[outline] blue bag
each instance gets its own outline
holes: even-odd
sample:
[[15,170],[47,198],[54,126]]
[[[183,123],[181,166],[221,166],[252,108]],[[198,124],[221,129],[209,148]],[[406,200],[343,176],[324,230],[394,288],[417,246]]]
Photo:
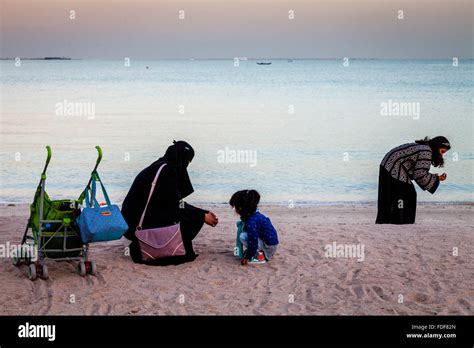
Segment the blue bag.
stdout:
[[[118,206],[110,204],[110,200],[104,186],[96,171],[92,175],[92,182],[90,195],[93,203],[93,207],[91,207],[89,196],[88,187],[84,190],[86,205],[80,215],[75,219],[79,227],[82,240],[85,243],[116,240],[120,239],[128,229],[128,225],[124,219]],[[101,207],[96,199],[96,180],[100,183],[104,197],[106,201],[107,205]]]

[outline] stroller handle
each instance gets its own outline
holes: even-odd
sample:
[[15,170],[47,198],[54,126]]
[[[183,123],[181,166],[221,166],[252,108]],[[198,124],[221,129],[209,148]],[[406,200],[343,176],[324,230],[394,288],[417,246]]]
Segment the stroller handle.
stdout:
[[47,153],[47,157],[44,169],[43,170],[43,174],[42,172],[43,176],[45,174],[50,161],[52,156],[52,151],[50,146],[48,144],[46,147]]
[[48,145],[46,146],[47,152],[47,162],[49,162],[51,158],[52,155],[52,151],[50,146]]
[[[94,147],[98,150],[98,157],[95,165],[88,182],[86,186],[87,189],[90,189],[92,181],[93,180],[95,180],[95,173],[101,161],[103,153],[101,147],[98,145]],[[78,199],[78,201],[82,202],[84,200],[85,196],[85,189],[81,194]]]
[[101,147],[98,145],[94,147],[96,148],[98,152],[98,156],[96,164],[96,169],[99,163],[100,163],[102,158],[102,153],[103,155]]
[[99,165],[101,161],[103,153],[101,147],[98,145],[94,147],[97,149],[98,153],[98,157],[94,168],[92,172],[92,174],[87,185],[87,189],[88,187],[89,189],[92,182],[93,179],[95,179],[94,174],[96,172]]

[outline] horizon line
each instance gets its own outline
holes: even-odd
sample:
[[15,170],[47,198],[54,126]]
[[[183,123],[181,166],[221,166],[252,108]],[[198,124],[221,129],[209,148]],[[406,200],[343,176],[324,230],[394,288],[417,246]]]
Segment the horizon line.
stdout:
[[188,60],[192,61],[197,60],[233,60],[238,59],[241,61],[252,60],[250,61],[259,60],[342,60],[346,58],[350,60],[451,60],[454,58],[461,60],[474,60],[474,57],[458,57],[434,58],[403,58],[359,57],[334,57],[330,58],[314,57],[277,57],[273,58],[269,57],[220,57],[198,58],[188,57],[190,58],[134,58],[130,57],[116,58],[82,57],[83,58],[75,57],[76,58],[68,57],[53,57],[47,56],[45,57],[0,57],[0,60],[14,60],[18,58],[22,60],[109,60],[113,61],[115,60],[120,61],[126,58],[130,58],[130,60],[146,61],[147,60]]

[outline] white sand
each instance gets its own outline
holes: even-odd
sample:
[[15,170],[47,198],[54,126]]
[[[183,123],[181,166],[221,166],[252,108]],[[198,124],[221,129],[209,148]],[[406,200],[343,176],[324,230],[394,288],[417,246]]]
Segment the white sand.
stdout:
[[[235,217],[229,208],[221,206],[203,206],[218,213],[221,222],[215,229],[205,226],[193,244],[200,255],[196,261],[178,266],[154,267],[134,264],[124,253],[128,240],[91,245],[91,258],[98,263],[98,276],[81,277],[75,273],[75,262],[48,262],[50,279],[31,281],[26,278],[26,266],[14,267],[9,259],[0,259],[0,315],[88,314],[263,314],[318,315],[383,314],[474,315],[474,237],[473,206],[465,205],[419,206],[417,224],[409,226],[375,225],[375,206],[334,206],[306,208],[294,208],[262,206],[261,211],[270,217],[278,230],[281,243],[275,259],[264,265],[242,267],[232,253],[235,240]],[[12,206],[1,205],[0,210],[0,244],[19,242],[28,216],[28,206]],[[361,263],[354,259],[325,257],[325,245],[334,243],[342,244],[364,244],[365,258]],[[459,256],[453,256],[453,248],[458,248]],[[75,303],[70,303],[71,295],[75,296]]]

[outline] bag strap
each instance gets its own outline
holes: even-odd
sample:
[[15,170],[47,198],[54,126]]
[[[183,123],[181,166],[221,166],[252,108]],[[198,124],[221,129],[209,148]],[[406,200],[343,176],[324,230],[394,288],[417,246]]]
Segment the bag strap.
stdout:
[[157,181],[161,171],[166,164],[165,162],[164,164],[162,164],[158,170],[152,183],[147,202],[145,206],[139,222],[139,224],[136,229],[137,230],[141,230],[144,219],[148,205],[153,194]]
[[108,206],[109,206],[110,208],[111,204],[109,197],[101,180],[97,172],[94,172],[93,175],[95,175],[95,179],[93,176],[92,181],[92,185],[91,198],[93,197],[94,204],[96,201],[96,182],[97,180],[100,184],[102,189],[103,195],[105,199]]
[[[96,210],[100,208],[100,204],[98,202],[96,198],[96,181],[100,181],[99,182],[101,186],[104,197],[108,206],[109,206],[110,208],[111,204],[109,197],[101,180],[97,172],[93,171],[95,172],[92,172],[91,185],[91,189],[87,185],[83,193],[85,197],[86,204],[86,208],[91,208],[91,204],[93,201],[94,207]],[[90,198],[89,200],[89,196],[90,194]]]
[[89,194],[91,195],[91,200],[93,201],[94,207],[95,208],[96,208],[100,205],[99,204],[96,199],[95,196],[92,195],[92,191],[90,194],[89,192],[89,188],[87,186],[83,192],[85,194],[85,198],[86,208],[91,208],[91,204],[89,198]]

